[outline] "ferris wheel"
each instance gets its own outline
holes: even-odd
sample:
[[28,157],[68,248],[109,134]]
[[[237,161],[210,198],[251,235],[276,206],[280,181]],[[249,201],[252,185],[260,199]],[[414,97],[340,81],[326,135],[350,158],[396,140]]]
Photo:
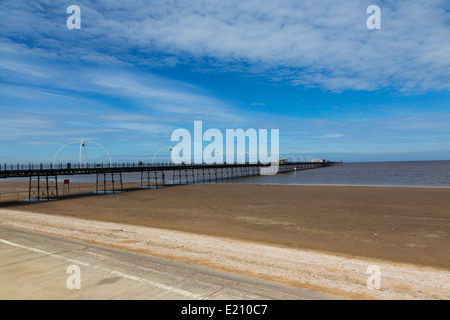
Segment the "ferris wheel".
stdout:
[[95,142],[89,141],[83,139],[80,141],[76,141],[68,143],[61,147],[56,153],[53,160],[53,165],[54,167],[55,163],[57,157],[60,152],[61,151],[66,147],[73,144],[80,144],[79,161],[80,168],[82,164],[82,160],[83,148],[84,150],[84,162],[85,168],[87,165],[87,153],[86,144],[90,143],[96,145],[100,147],[105,151],[108,156],[110,164],[111,167],[112,165],[112,161],[109,153],[106,149],[106,148],[99,144]]

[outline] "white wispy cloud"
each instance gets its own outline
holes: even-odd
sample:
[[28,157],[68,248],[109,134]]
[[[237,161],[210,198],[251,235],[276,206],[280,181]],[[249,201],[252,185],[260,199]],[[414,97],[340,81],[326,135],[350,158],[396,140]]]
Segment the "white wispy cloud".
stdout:
[[318,136],[316,137],[319,138],[324,139],[328,139],[332,138],[330,139],[340,138],[344,136],[343,134],[337,133],[329,133],[331,134],[326,134]]
[[[276,2],[267,0],[236,1],[178,1],[168,2],[136,0],[123,2],[102,0],[97,2],[79,1],[82,12],[83,28],[75,32],[69,32],[65,27],[64,1],[35,1],[31,4],[19,1],[5,0],[0,7],[2,22],[15,32],[0,31],[7,39],[18,38],[25,43],[33,42],[39,49],[42,56],[46,50],[51,57],[101,63],[107,61],[113,64],[126,63],[157,66],[166,64],[190,63],[200,68],[211,68],[211,61],[215,61],[215,70],[241,70],[276,81],[280,78],[294,85],[317,87],[327,90],[373,90],[383,88],[411,91],[450,90],[450,84],[450,31],[449,4],[442,0],[427,1],[411,0],[392,3],[384,2],[380,4],[382,15],[382,30],[370,30],[366,29],[367,7],[373,2],[366,0],[336,1],[329,0],[291,1]],[[136,54],[130,56],[130,49]]]

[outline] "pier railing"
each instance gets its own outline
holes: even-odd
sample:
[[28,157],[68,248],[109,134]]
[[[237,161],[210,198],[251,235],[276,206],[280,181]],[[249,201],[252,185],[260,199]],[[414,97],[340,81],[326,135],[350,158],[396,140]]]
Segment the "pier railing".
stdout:
[[[69,169],[84,169],[107,168],[133,168],[144,167],[179,166],[184,164],[178,164],[163,162],[154,163],[134,162],[115,162],[113,163],[55,163],[57,164],[49,163],[6,163],[0,164],[0,171],[38,170]],[[206,163],[200,165],[211,165]]]

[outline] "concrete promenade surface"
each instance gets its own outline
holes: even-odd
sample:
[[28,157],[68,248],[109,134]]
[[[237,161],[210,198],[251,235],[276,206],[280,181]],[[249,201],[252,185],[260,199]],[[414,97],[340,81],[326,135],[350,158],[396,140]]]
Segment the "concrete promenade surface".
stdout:
[[5,300],[25,299],[30,300],[64,300],[71,299],[82,300],[86,299],[109,300],[119,299],[178,300],[256,300],[273,299],[277,300],[334,299],[333,297],[241,276],[138,254],[98,246],[4,226],[0,226],[0,299]]

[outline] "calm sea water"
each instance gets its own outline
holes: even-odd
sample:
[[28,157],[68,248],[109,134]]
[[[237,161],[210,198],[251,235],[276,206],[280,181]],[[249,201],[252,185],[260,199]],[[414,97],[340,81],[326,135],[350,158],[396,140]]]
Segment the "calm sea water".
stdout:
[[[335,185],[359,185],[382,186],[404,186],[427,187],[450,187],[450,161],[412,161],[410,162],[382,162],[360,163],[345,163],[341,166],[330,167],[279,174],[272,176],[259,176],[235,179],[230,179],[224,180],[219,183],[258,184],[312,185],[324,184]],[[96,182],[96,175],[88,176],[75,176],[59,177],[59,179],[69,179],[73,182],[82,181]],[[123,181],[140,181],[140,173],[123,174]],[[166,173],[167,180],[171,180],[171,173]]]
[[416,161],[412,162],[383,162],[361,163],[345,163],[341,166],[323,168],[293,172],[274,176],[268,176],[252,177],[235,180],[235,183],[265,183],[301,185],[329,184],[332,185],[358,185],[381,186],[399,186],[432,187],[450,187],[450,161]]

